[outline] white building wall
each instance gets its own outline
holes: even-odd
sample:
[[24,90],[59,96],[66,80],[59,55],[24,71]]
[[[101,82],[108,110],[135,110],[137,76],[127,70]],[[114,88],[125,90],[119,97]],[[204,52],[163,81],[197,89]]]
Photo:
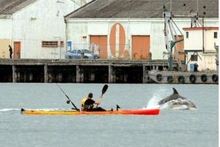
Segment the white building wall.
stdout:
[[[83,36],[87,36],[88,39],[87,23],[86,22],[82,23],[75,22],[77,23],[73,23],[67,26],[67,30],[66,33],[67,37],[67,41],[71,41],[72,45],[72,49],[82,49],[83,47],[84,39],[83,41]],[[70,29],[71,27],[72,29],[72,30]],[[69,50],[68,48],[67,50]],[[69,31],[70,30],[72,31]]]
[[21,41],[21,58],[64,58],[65,47],[52,48],[43,48],[41,45],[43,41],[65,41],[65,25],[63,16],[72,11],[76,4],[67,0],[53,0],[47,1],[43,0],[39,0],[34,3],[17,12],[13,16],[13,33],[12,40],[17,41]]
[[10,19],[10,17],[6,19],[4,18],[0,18],[0,39],[7,39],[11,38],[12,32],[12,19]]
[[[163,31],[163,26],[161,26],[159,22],[158,24],[157,22],[152,25],[152,29],[151,27],[145,27],[147,26],[151,26],[152,22],[140,21],[142,20],[134,21],[127,21],[122,19],[120,20],[111,20],[107,21],[97,20],[96,21],[88,20],[83,21],[81,20],[74,20],[70,22],[72,23],[67,23],[67,40],[72,41],[73,43],[73,49],[79,49],[81,48],[81,44],[84,42],[82,36],[87,36],[87,41],[88,47],[90,42],[89,37],[91,35],[107,35],[108,37],[108,42],[109,40],[109,36],[111,31],[111,27],[116,23],[120,23],[124,28],[125,29],[126,41],[125,39],[126,48],[130,48],[130,52],[131,50],[132,38],[132,35],[151,35],[151,40],[159,40],[153,37],[158,37],[163,35],[164,34],[160,35],[159,31]],[[166,46],[163,44],[161,44],[161,40],[158,41],[158,42],[161,49],[164,45],[163,49]],[[152,45],[152,51],[156,51],[157,52],[159,50],[154,50],[155,46]],[[154,36],[152,35],[152,31],[156,35]],[[110,50],[109,46],[108,45],[108,50]],[[155,55],[159,55],[157,54],[155,53]]]
[[12,44],[11,39],[10,39],[12,35],[12,19],[11,21],[10,17],[2,17],[4,18],[0,18],[0,58],[9,58],[9,48],[8,46]]
[[194,30],[196,31],[191,32],[193,31],[185,31],[189,33],[188,39],[187,37],[186,39],[186,34],[185,32],[184,41],[184,46],[185,50],[202,50],[203,46],[203,42],[202,44],[203,40],[202,31],[200,30]]
[[204,45],[206,50],[209,51],[215,52],[216,51],[214,47],[214,43],[216,42],[217,43],[218,42],[218,38],[214,38],[214,32],[218,32],[218,30],[207,30],[209,31],[205,31],[205,38],[204,36],[205,44]]
[[152,22],[151,27],[150,38],[151,36],[151,46],[150,50],[152,54],[152,59],[167,59],[167,56],[164,56],[163,53],[167,51],[165,47],[165,38],[163,33],[164,27],[162,24],[162,20],[157,22]]
[[203,54],[203,59],[205,61],[201,61],[203,62],[199,65],[201,66],[200,70],[217,70],[217,68],[215,58],[215,53],[211,53],[213,54]]

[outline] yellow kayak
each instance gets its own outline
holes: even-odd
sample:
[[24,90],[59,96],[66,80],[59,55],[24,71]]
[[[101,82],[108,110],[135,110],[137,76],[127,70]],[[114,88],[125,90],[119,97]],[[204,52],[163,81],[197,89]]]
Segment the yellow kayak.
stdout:
[[22,107],[21,112],[21,114],[28,115],[159,115],[160,111],[160,109],[139,109],[121,110],[116,110],[98,111],[84,111],[68,110],[64,110],[46,109],[23,109]]

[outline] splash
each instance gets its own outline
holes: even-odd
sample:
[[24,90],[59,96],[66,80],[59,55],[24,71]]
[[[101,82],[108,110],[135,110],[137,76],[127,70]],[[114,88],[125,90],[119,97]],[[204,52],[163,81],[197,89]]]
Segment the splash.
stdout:
[[16,108],[2,108],[4,109],[0,109],[0,112],[7,112],[16,111],[20,111],[20,109]]
[[[2,108],[4,109],[0,109],[0,113],[6,113],[9,112],[7,113],[14,112],[20,112],[22,108]],[[60,108],[43,108],[41,109],[32,109],[35,110],[42,110],[46,111],[57,110],[64,110]],[[29,109],[28,107],[27,110]]]
[[158,103],[163,97],[165,94],[166,96],[167,90],[166,88],[159,88],[159,90],[155,91],[155,92],[150,100],[149,100],[146,108],[148,109],[159,108],[161,109],[160,105]]
[[149,101],[147,105],[146,109],[149,109],[160,108],[160,105],[158,104],[159,100],[157,97],[153,96]]

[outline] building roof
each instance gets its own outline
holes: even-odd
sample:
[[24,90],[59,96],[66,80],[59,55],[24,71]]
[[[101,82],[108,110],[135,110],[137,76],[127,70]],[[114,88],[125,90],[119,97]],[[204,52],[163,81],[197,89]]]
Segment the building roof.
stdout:
[[21,9],[27,6],[36,1],[37,0],[0,0],[0,15],[8,15],[12,14]]
[[165,5],[167,9],[172,11],[174,15],[186,15],[191,13],[189,12],[198,12],[199,16],[203,16],[204,12],[206,13],[205,17],[214,18],[218,18],[218,0],[94,0],[89,3],[67,15],[66,18],[162,18],[163,16],[163,5]]

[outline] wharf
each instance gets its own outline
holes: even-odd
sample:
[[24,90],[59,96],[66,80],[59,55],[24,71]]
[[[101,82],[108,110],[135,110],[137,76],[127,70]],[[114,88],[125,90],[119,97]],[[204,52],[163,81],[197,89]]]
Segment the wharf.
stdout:
[[[100,60],[102,59],[94,60],[90,60],[82,59],[78,60],[62,59],[17,59],[18,60],[10,59],[0,59],[0,82],[15,82],[13,83],[22,82],[47,83],[143,83],[176,84],[218,84],[218,75],[217,71],[205,72],[177,72],[161,71],[168,68],[167,60],[153,60],[149,61],[143,60]],[[174,62],[173,67],[178,69],[178,64]]]
[[138,60],[134,61],[128,60],[88,60],[84,59],[80,60],[54,59],[16,59],[18,60],[10,59],[0,59],[0,82],[40,82],[50,83],[54,82],[67,83],[148,83],[153,81],[148,77],[148,71],[155,69],[160,69],[167,68],[167,60],[154,60],[150,61]]

